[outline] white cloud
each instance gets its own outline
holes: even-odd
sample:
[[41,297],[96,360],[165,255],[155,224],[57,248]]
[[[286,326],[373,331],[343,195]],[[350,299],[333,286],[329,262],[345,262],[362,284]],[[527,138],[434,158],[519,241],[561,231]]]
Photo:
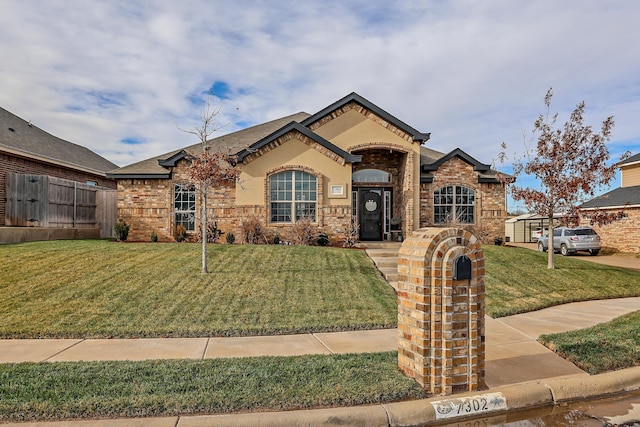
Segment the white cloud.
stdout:
[[[555,88],[554,108],[564,114],[584,99],[594,127],[609,114],[617,118],[611,147],[628,147],[639,152],[640,78],[636,77],[640,64],[640,29],[636,24],[640,4],[633,0],[610,2],[572,0],[560,2],[549,0],[534,1],[468,0],[387,3],[383,1],[272,2],[205,0],[144,2],[81,0],[3,0],[0,18],[0,51],[4,56],[0,75],[0,105],[57,136],[86,146],[123,165],[196,142],[175,127],[191,128],[196,122],[200,107],[191,102],[218,81],[229,85],[231,98],[223,101],[221,122],[257,123],[301,111],[315,112],[351,92],[357,92],[419,130],[432,133],[432,147],[445,152],[458,146],[483,162],[491,162],[503,140],[515,148],[522,145],[522,129],[530,129],[534,119],[543,111],[543,97],[550,85]],[[128,137],[144,141],[136,145],[120,143]]]

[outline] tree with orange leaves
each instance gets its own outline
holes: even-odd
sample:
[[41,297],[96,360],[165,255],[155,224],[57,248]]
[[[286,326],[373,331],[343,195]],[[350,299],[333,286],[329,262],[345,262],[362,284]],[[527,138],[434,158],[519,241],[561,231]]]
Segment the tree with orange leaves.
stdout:
[[194,184],[200,196],[200,213],[199,218],[200,222],[202,251],[202,273],[208,273],[207,260],[208,225],[213,218],[208,218],[208,193],[210,189],[236,182],[240,175],[240,170],[237,166],[235,156],[228,152],[216,150],[209,138],[213,133],[221,128],[215,121],[221,108],[213,109],[208,99],[201,112],[199,126],[190,130],[182,130],[198,137],[201,144],[201,152],[195,152],[189,153],[190,166],[188,172],[191,183]]
[[554,269],[553,232],[554,213],[561,212],[565,214],[562,220],[566,223],[575,225],[579,219],[579,205],[588,198],[592,198],[597,190],[609,184],[615,176],[616,165],[608,165],[610,155],[606,143],[610,138],[614,122],[612,115],[602,122],[600,132],[594,132],[591,127],[584,122],[585,102],[580,102],[573,111],[562,129],[556,128],[557,114],[550,116],[552,89],[549,89],[545,97],[546,114],[541,114],[534,124],[535,153],[527,153],[527,162],[519,161],[514,162],[514,175],[518,176],[524,174],[533,176],[540,182],[540,188],[522,187],[514,183],[511,187],[513,200],[522,200],[530,211],[543,215],[549,219],[549,236],[548,269]]

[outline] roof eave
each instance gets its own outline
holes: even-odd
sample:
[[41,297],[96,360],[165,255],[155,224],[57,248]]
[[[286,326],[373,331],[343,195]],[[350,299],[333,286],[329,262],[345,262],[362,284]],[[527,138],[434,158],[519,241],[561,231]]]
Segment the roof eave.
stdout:
[[430,139],[430,133],[424,133],[419,131],[356,93],[352,93],[335,102],[300,122],[305,127],[349,103],[354,102],[369,110],[405,133],[412,136],[414,142],[419,142],[424,143]]
[[108,173],[106,177],[117,180],[124,179],[171,179],[171,172],[166,173],[162,174],[138,173],[140,174],[132,173],[126,173],[122,174],[114,173]]
[[20,150],[8,147],[4,145],[0,145],[0,151],[2,151],[12,155],[35,160],[53,165],[75,170],[99,176],[108,178],[107,173],[99,170],[65,162],[52,158],[40,155],[23,150]]
[[343,158],[348,163],[359,163],[362,159],[362,155],[355,155],[345,151],[335,145],[329,141],[321,137],[299,123],[294,121],[286,125],[278,130],[256,142],[247,148],[236,153],[237,161],[242,162],[245,158],[259,150],[271,142],[279,138],[292,131],[296,131],[300,133],[329,150]]

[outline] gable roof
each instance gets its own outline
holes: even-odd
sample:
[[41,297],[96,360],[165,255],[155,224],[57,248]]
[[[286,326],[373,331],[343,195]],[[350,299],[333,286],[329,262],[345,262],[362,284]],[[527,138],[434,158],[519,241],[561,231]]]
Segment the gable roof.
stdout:
[[367,109],[402,131],[412,136],[414,141],[423,143],[430,139],[430,133],[423,133],[417,130],[356,93],[353,92],[316,113],[310,116],[300,123],[304,126],[308,126],[337,110],[352,102],[356,103]]
[[[202,152],[202,144],[198,143],[187,147],[176,150],[120,168],[111,171],[106,175],[111,178],[120,179],[169,179],[171,175],[171,167],[190,152],[196,154]],[[308,113],[300,112],[295,114],[261,124],[224,135],[208,141],[208,146],[217,151],[223,151],[235,154],[240,152],[256,142],[273,133],[284,126],[293,121],[299,121],[309,116]]]
[[640,186],[633,186],[631,187],[623,187],[615,189],[609,192],[594,198],[579,206],[584,209],[607,208],[621,208],[627,206],[640,206]]
[[54,136],[8,111],[0,107],[0,150],[10,154],[56,165],[62,167],[101,176],[106,176],[106,172],[116,168],[115,164],[85,147],[70,142]]
[[490,166],[485,164],[481,163],[474,158],[469,155],[459,148],[457,148],[430,164],[421,164],[421,171],[426,172],[435,171],[439,169],[442,164],[455,157],[460,159],[474,167],[474,171],[485,172],[490,170]]
[[[432,183],[434,178],[433,172],[437,171],[442,165],[452,158],[456,157],[474,167],[474,171],[478,172],[478,183],[500,183],[499,172],[490,168],[490,166],[480,162],[462,150],[457,148],[450,152],[445,154],[432,150],[428,154],[424,151],[424,147],[421,147],[421,172],[420,183]],[[512,179],[511,175],[502,174],[503,178]]]
[[637,154],[632,156],[627,159],[626,160],[619,163],[619,166],[625,166],[636,163],[640,163],[640,153]]
[[271,134],[265,137],[237,153],[238,160],[243,161],[246,157],[262,148],[271,142],[292,131],[296,131],[300,133],[334,153],[345,160],[346,163],[356,163],[361,161],[362,157],[361,155],[355,155],[343,150],[332,143],[311,131],[299,123],[292,121],[287,125]]

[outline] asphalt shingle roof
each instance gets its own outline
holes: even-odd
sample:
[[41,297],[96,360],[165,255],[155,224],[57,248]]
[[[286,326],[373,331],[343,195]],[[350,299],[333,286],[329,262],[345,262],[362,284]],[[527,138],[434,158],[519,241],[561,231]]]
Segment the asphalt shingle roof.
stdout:
[[118,166],[85,147],[75,144],[52,135],[8,111],[0,107],[0,151],[6,151],[26,157],[48,162],[65,167],[94,173],[103,176],[109,171]]
[[[293,121],[300,122],[310,115],[304,112],[300,112],[295,114],[278,119],[231,133],[209,140],[209,144],[210,150],[215,150],[221,152],[237,153],[247,148],[252,144],[267,136]],[[184,150],[184,151],[196,154],[202,151],[202,144],[198,143],[188,147],[182,148],[147,159],[109,172],[108,176],[112,178],[143,177],[168,177],[170,169],[159,165],[158,161],[164,160],[168,159]]]
[[586,209],[593,208],[622,207],[628,205],[640,205],[640,186],[633,186],[629,187],[624,187],[618,188],[588,201],[582,204],[581,207]]

